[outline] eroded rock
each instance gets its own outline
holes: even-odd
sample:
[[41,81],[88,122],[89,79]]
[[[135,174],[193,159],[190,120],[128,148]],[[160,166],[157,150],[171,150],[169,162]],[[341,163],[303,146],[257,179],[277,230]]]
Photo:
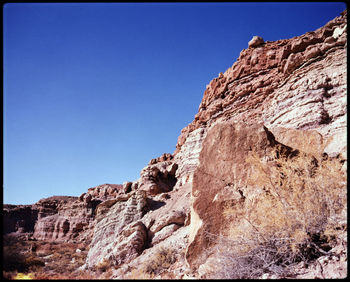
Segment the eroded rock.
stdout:
[[338,142],[330,147],[334,155],[346,149],[345,135],[346,136],[346,92],[347,87],[346,74],[347,58],[346,54],[347,24],[347,12],[345,11],[342,15],[329,22],[324,26],[316,30],[297,37],[272,42],[268,41],[261,45],[262,41],[256,37],[250,42],[251,47],[242,51],[236,62],[228,69],[210,82],[205,91],[197,114],[192,122],[182,130],[177,142],[174,159],[178,154],[185,155],[186,148],[181,149],[188,138],[192,138],[190,133],[200,128],[208,128],[217,121],[224,121],[229,119],[251,123],[263,122],[267,127],[285,127],[297,129],[316,129],[326,138],[337,135]]
[[258,47],[264,44],[264,41],[262,37],[258,36],[254,36],[248,43],[248,46],[253,48]]
[[105,213],[98,212],[99,216],[96,218],[93,236],[86,262],[87,266],[91,268],[96,266],[103,261],[108,261],[113,265],[117,265],[128,262],[137,256],[143,251],[147,237],[147,231],[144,225],[140,220],[143,216],[145,207],[147,203],[146,198],[146,192],[139,190],[129,194],[124,198],[110,203],[110,206]]
[[177,180],[175,175],[177,170],[178,166],[175,162],[171,161],[156,162],[158,163],[147,165],[140,173],[141,177],[137,182],[138,184],[137,189],[140,190],[146,191],[147,194],[151,195],[155,195],[160,193],[167,192],[171,191],[176,183]]

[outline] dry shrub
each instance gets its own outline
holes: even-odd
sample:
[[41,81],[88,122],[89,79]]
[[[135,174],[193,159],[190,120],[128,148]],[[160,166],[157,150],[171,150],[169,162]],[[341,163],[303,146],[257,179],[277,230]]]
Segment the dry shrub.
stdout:
[[155,276],[152,272],[151,274],[146,272],[142,269],[132,269],[132,270],[128,272],[125,278],[128,279],[134,280],[137,279],[154,279],[155,277]]
[[[18,273],[35,275],[35,279],[80,279],[80,277],[95,278],[88,273],[78,271],[78,268],[85,263],[85,259],[87,255],[88,249],[85,243],[80,243],[78,244],[66,242],[30,241],[17,234],[4,235],[3,258],[3,277],[7,277],[7,279],[14,279]],[[76,251],[78,245],[82,251],[78,253]]]
[[267,236],[282,232],[285,237],[293,238],[295,243],[299,243],[312,234],[317,234],[324,231],[328,228],[335,224],[334,219],[337,218],[346,206],[346,175],[341,169],[342,164],[338,159],[334,159],[327,158],[318,160],[300,152],[299,155],[294,158],[279,154],[280,158],[276,159],[274,164],[268,163],[264,163],[258,158],[256,154],[252,154],[248,160],[255,169],[255,173],[252,174],[248,184],[252,184],[263,187],[263,195],[260,195],[247,201],[247,207],[249,211],[247,219],[259,232]]
[[103,260],[97,263],[96,265],[96,269],[102,272],[104,272],[108,269],[111,268],[111,262],[105,259],[103,259]]
[[[308,262],[322,255],[327,254],[339,227],[339,218],[344,217],[346,206],[346,174],[341,170],[342,163],[336,158],[317,159],[309,155],[301,153],[293,157],[284,155],[278,147],[277,154],[278,158],[271,162],[263,162],[254,152],[247,158],[253,169],[247,184],[257,187],[262,187],[261,192],[254,196],[247,195],[244,205],[245,213],[242,217],[249,228],[244,229],[231,226],[230,235],[226,237],[220,236],[216,237],[212,234],[207,234],[211,239],[217,241],[217,251],[220,255],[220,266],[214,278],[259,278],[265,273],[275,274],[279,277],[288,275],[291,267],[301,261]],[[227,207],[224,214],[228,218],[237,216],[237,210],[231,207]]]
[[30,271],[34,271],[41,268],[41,267],[45,266],[45,264],[43,260],[33,255],[30,255],[30,256],[26,258],[25,263],[28,267]]
[[82,271],[78,271],[80,272],[69,273],[65,273],[61,274],[57,273],[53,273],[49,274],[44,272],[36,273],[34,275],[36,280],[68,280],[66,279],[73,280],[87,280],[98,279],[97,275],[93,273]]
[[160,274],[169,269],[170,266],[176,262],[176,252],[174,249],[170,248],[161,247],[155,255],[155,257],[150,261],[148,263],[145,267],[145,271],[147,274],[156,275]]

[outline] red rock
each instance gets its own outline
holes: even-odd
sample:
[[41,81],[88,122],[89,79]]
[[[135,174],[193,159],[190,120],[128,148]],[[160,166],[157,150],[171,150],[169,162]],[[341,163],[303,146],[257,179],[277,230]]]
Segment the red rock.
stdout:
[[[327,137],[331,136],[340,131],[345,134],[346,127],[345,116],[346,110],[340,114],[335,112],[331,109],[325,110],[323,105],[334,105],[346,107],[346,79],[344,75],[346,71],[346,12],[315,31],[293,38],[264,43],[256,37],[253,38],[248,49],[242,50],[238,59],[231,67],[210,82],[204,93],[198,113],[190,124],[182,130],[177,143],[174,155],[178,154],[190,133],[200,127],[210,127],[215,121],[231,119],[251,123],[264,121],[270,127],[278,126],[291,127],[297,129],[319,129],[321,133]],[[313,86],[311,80],[323,75],[330,77],[329,83],[334,95],[340,98],[336,101],[330,97],[326,97],[319,103],[318,107],[314,107],[311,115],[306,105],[303,101],[305,97],[304,93]],[[300,115],[290,114],[279,117],[283,113],[292,113],[295,106],[295,101],[287,104],[288,100],[300,101]],[[296,81],[301,79],[305,81],[304,86],[299,88],[296,94],[293,88]],[[329,117],[326,125],[322,117],[327,112]],[[216,106],[219,100],[222,107]],[[342,146],[344,150],[345,142]]]

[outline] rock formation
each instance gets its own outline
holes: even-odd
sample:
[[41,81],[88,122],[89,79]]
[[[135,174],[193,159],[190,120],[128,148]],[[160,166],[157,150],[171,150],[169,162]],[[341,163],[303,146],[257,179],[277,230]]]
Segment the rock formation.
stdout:
[[[90,188],[79,197],[53,197],[41,200],[34,205],[18,206],[4,205],[4,232],[30,232],[35,239],[53,241],[80,241],[91,242],[84,269],[91,270],[107,265],[116,267],[112,274],[112,278],[127,278],[132,271],[141,271],[150,259],[162,248],[170,248],[179,251],[176,261],[169,269],[177,278],[207,277],[211,263],[216,258],[210,253],[215,245],[206,234],[222,235],[226,233],[230,224],[249,230],[243,218],[245,202],[254,197],[259,197],[263,187],[246,182],[251,174],[255,171],[246,158],[253,151],[258,154],[261,161],[272,164],[276,158],[276,146],[291,155],[303,152],[310,156],[310,160],[320,160],[326,156],[339,159],[343,164],[342,170],[346,171],[347,156],[346,131],[347,102],[346,98],[347,84],[346,80],[347,14],[345,10],[341,15],[315,31],[296,37],[271,42],[255,35],[232,66],[208,84],[194,120],[181,131],[174,154],[168,153],[153,159],[141,170],[139,179],[121,184],[105,184]],[[236,218],[229,222],[222,212],[228,204],[236,210]],[[344,264],[346,255],[338,250],[337,256]],[[322,263],[328,260],[330,266],[336,262],[329,257],[323,257]],[[334,277],[342,276],[344,272],[342,265]],[[309,277],[307,273],[298,277]]]
[[76,241],[83,240],[86,232],[89,232],[90,224],[94,218],[94,214],[96,207],[100,201],[92,200],[88,202],[82,201],[77,197],[68,197],[64,198],[56,196],[41,200],[34,205],[38,210],[38,219],[35,225],[33,236],[35,239],[57,241],[67,241],[72,240]]
[[124,197],[119,197],[114,200],[107,201],[99,205],[97,209],[97,216],[95,224],[93,237],[87,259],[87,266],[92,267],[107,261],[111,262],[115,265],[119,265],[128,262],[140,254],[143,249],[147,239],[147,232],[145,227],[140,220],[142,218],[147,201],[145,192],[141,190],[129,194]]
[[3,205],[3,230],[4,234],[14,232],[25,233],[34,232],[34,227],[38,217],[38,211],[34,209],[33,210],[31,205]]
[[[239,206],[247,194],[253,195],[260,190],[245,187],[244,183],[249,169],[245,163],[245,153],[253,148],[257,148],[269,159],[268,152],[271,148],[266,132],[272,135],[275,141],[318,157],[325,153],[330,156],[341,156],[346,165],[347,156],[346,131],[346,69],[347,25],[345,12],[340,16],[314,32],[309,32],[304,35],[290,39],[273,42],[265,42],[255,36],[249,43],[249,48],[241,52],[240,56],[234,65],[209,83],[194,121],[181,131],[175,153],[175,160],[179,159],[179,168],[186,166],[192,168],[187,170],[193,178],[191,202],[191,224],[189,242],[186,258],[191,267],[196,269],[206,261],[210,244],[204,234],[209,233],[219,234],[226,227],[222,213],[222,206],[227,201]],[[187,159],[181,156],[195,156]],[[328,140],[329,146],[323,146]],[[193,165],[187,165],[190,159]],[[234,126],[232,122],[240,122]],[[191,152],[192,147],[197,154]]]
[[[283,131],[285,139],[289,141],[306,140],[312,141],[301,145],[296,142],[294,148],[277,141],[275,137],[262,123],[250,125],[243,123],[237,123],[230,121],[217,123],[210,128],[203,142],[199,160],[199,164],[193,176],[191,214],[191,228],[189,242],[186,257],[189,264],[196,269],[207,261],[210,254],[210,248],[215,244],[207,234],[223,235],[234,225],[235,229],[244,230],[249,233],[257,232],[246,222],[247,209],[244,203],[258,197],[262,197],[264,189],[260,184],[252,184],[248,181],[251,176],[257,173],[254,167],[248,160],[253,152],[257,154],[261,160],[271,166],[275,165],[274,160],[279,157],[276,154],[277,146],[279,152],[289,156],[295,156],[301,152],[307,153],[315,151],[315,147],[321,148],[323,144],[320,134],[315,131],[298,131],[287,129]],[[227,206],[235,210],[235,220],[225,218],[224,211]],[[310,164],[312,159],[310,153]]]
[[191,132],[199,128],[207,128],[217,121],[231,119],[248,123],[263,122],[268,127],[283,127],[306,130],[317,129],[324,137],[335,136],[334,140],[335,144],[329,146],[330,153],[344,150],[346,143],[345,137],[346,123],[346,55],[347,37],[346,26],[346,10],[342,16],[336,18],[314,32],[308,32],[301,36],[271,42],[267,41],[262,45],[253,44],[247,49],[243,50],[235,63],[228,69],[208,84],[198,111],[193,122],[183,129],[179,137],[175,154],[175,159]]
[[122,185],[118,184],[103,184],[95,187],[89,188],[87,192],[79,196],[80,200],[85,200],[83,201],[88,202],[93,199],[103,201],[112,198],[116,197],[121,190],[122,189]]

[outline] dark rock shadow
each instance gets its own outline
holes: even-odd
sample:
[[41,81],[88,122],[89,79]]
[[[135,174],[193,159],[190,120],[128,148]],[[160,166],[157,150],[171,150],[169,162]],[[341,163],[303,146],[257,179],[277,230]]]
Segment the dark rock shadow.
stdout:
[[166,204],[166,203],[162,201],[158,201],[148,198],[147,199],[147,207],[148,211],[153,211],[158,209]]

